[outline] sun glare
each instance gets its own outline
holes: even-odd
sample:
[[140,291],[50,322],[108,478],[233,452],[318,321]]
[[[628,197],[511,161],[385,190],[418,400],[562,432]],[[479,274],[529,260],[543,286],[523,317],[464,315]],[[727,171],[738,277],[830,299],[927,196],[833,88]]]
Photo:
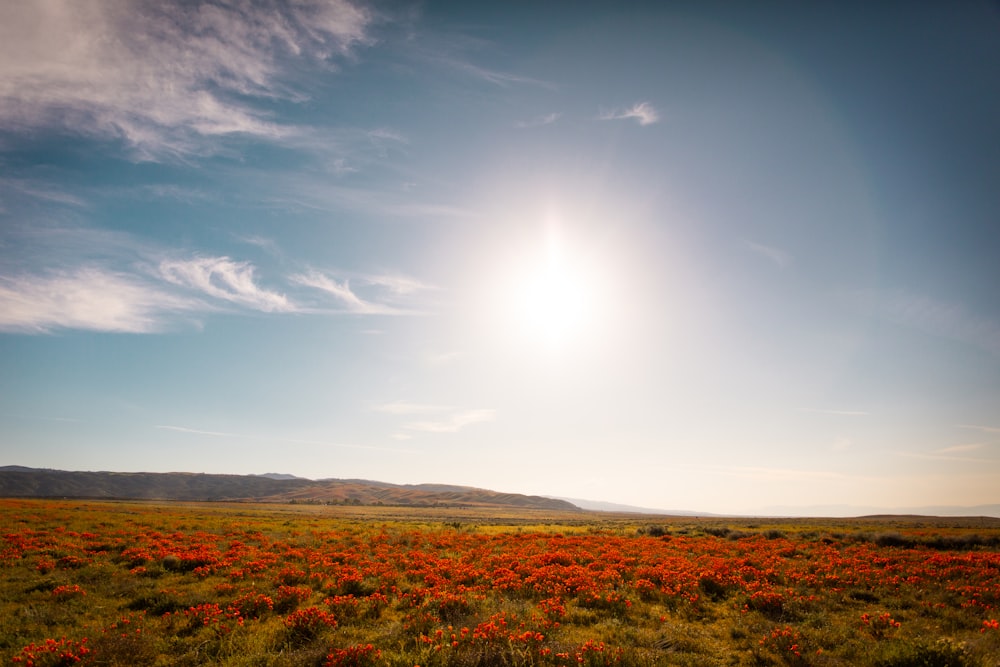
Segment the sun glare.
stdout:
[[564,268],[557,264],[552,264],[542,269],[528,280],[524,290],[523,301],[522,324],[529,334],[536,335],[546,342],[556,344],[563,341],[579,327],[583,318],[585,303],[585,295],[580,285]]
[[589,288],[586,272],[567,257],[564,247],[554,238],[550,238],[543,257],[523,268],[521,279],[512,296],[515,310],[514,317],[517,321],[521,335],[530,341],[543,344],[549,348],[559,348],[567,345],[584,333],[590,313],[592,294]]

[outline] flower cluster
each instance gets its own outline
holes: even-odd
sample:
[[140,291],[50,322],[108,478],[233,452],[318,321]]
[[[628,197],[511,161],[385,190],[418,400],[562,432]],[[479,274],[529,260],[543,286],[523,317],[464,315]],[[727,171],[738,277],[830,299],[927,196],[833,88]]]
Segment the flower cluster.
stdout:
[[892,618],[890,612],[885,612],[875,617],[871,617],[868,613],[861,614],[861,627],[868,630],[872,637],[876,639],[884,639],[890,637],[895,631],[901,627],[901,623]]
[[20,653],[12,658],[12,662],[16,664],[22,664],[26,667],[60,667],[77,663],[93,651],[87,646],[87,638],[76,641],[62,638],[60,639],[47,639],[40,643],[32,643],[22,649]]
[[53,589],[51,593],[53,598],[61,600],[65,600],[85,596],[86,592],[78,585],[72,584],[74,585],[60,585]]
[[377,649],[371,644],[357,645],[341,649],[333,649],[326,657],[322,667],[371,667],[376,664],[376,660],[381,657],[381,651]]

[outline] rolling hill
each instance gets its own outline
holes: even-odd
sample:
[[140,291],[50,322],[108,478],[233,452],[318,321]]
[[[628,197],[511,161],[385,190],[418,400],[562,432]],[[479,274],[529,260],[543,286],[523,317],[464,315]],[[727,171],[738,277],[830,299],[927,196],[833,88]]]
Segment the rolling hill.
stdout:
[[324,479],[312,480],[270,473],[263,475],[229,475],[174,472],[170,473],[65,471],[14,466],[0,467],[0,497],[50,497],[209,501],[307,502],[367,505],[495,507],[571,511],[580,509],[567,501],[542,497],[500,492],[470,487],[431,484],[401,485],[365,480]]

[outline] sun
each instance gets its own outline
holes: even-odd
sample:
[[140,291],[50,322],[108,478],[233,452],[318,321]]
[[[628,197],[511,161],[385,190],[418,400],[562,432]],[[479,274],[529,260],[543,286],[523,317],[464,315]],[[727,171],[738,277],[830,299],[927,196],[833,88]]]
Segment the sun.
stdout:
[[514,316],[521,335],[528,340],[540,343],[549,348],[566,347],[584,333],[590,316],[592,291],[589,285],[588,276],[581,266],[570,258],[563,244],[554,238],[549,238],[543,253],[524,266],[513,294]]

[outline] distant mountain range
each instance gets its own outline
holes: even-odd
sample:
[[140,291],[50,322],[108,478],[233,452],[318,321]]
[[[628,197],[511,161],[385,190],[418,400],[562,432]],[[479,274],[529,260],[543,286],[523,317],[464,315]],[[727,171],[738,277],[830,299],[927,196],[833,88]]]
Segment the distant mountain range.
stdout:
[[[217,501],[287,502],[426,507],[486,507],[570,511],[592,511],[685,517],[715,517],[732,516],[685,510],[664,510],[591,500],[537,496],[500,492],[470,487],[434,484],[402,485],[359,479],[308,479],[289,474],[271,472],[258,475],[229,475],[174,472],[168,473],[76,472],[15,466],[0,466],[0,497],[39,497]],[[1000,504],[974,506],[876,507],[841,505],[806,506],[774,506],[741,515],[747,517],[846,517],[880,516],[1000,517]]]
[[323,479],[311,480],[278,473],[259,475],[232,475],[181,473],[156,473],[88,472],[30,468],[19,466],[2,466],[0,470],[0,497],[56,497],[79,498],[284,502],[307,502],[362,505],[490,507],[568,511],[581,511],[577,506],[563,500],[458,486],[428,484],[400,485],[364,480]]
[[620,513],[629,513],[686,517],[718,517],[723,515],[686,510],[666,510],[634,506],[625,504],[572,498],[557,498],[573,504],[583,510]]
[[972,506],[941,506],[893,507],[889,508],[870,506],[842,505],[792,506],[774,506],[765,508],[758,514],[762,516],[783,517],[856,517],[885,516],[925,516],[948,517],[976,517],[983,516],[1000,518],[1000,504],[987,504]]

